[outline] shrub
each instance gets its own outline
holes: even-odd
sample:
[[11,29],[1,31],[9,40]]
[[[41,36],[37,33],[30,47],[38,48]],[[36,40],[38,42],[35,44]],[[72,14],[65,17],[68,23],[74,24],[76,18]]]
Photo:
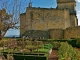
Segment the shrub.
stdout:
[[52,49],[53,47],[53,45],[51,44],[44,44],[44,49]]
[[44,53],[48,53],[49,51],[49,49],[37,49],[33,51],[35,52]]
[[[61,46],[59,47],[58,54],[59,60],[63,60],[62,59],[64,60],[68,59],[66,60],[79,60],[80,58],[80,52],[78,51],[77,53],[77,51],[73,49],[73,47],[66,42],[61,42]],[[64,58],[65,59],[63,59],[63,58]]]
[[80,37],[76,38],[76,44],[79,49],[80,47]]
[[60,42],[54,42],[52,43],[53,47],[54,50],[58,50],[58,49],[60,46]]

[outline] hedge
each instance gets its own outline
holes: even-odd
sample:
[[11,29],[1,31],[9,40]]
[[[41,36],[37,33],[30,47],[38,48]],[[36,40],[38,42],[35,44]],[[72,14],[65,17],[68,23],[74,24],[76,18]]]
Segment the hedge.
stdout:
[[[8,54],[11,55],[12,55],[15,60],[25,60],[23,59],[28,60],[47,60],[48,59],[48,55],[44,54],[37,54],[39,53],[35,54],[29,54],[25,53],[24,55],[21,53],[12,53],[14,54],[10,53]],[[7,52],[3,52],[3,56],[7,59],[8,52],[7,54]]]
[[41,49],[37,49],[33,51],[35,52],[42,53],[48,53],[49,51],[49,49],[43,49],[45,48]]
[[45,56],[40,56],[28,55],[13,55],[14,59],[17,60],[25,60],[23,59],[28,60],[47,60],[47,57]]

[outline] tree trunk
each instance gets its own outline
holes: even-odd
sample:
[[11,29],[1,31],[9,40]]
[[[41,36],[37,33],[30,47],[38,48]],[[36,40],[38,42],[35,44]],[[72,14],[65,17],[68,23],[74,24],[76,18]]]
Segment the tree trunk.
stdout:
[[0,33],[0,40],[2,40],[2,39],[6,33],[8,29],[6,29],[2,35],[1,30]]
[[0,40],[2,40],[1,31],[0,32]]

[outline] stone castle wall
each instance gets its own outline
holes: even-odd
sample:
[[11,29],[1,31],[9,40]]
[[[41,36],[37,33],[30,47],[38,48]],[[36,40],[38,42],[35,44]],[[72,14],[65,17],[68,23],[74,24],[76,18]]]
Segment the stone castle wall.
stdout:
[[[65,36],[69,34],[65,32],[64,34],[64,31],[62,31],[69,27],[74,27],[75,25],[75,15],[70,15],[69,10],[67,9],[61,10],[50,8],[51,9],[47,8],[49,9],[43,8],[27,8],[27,10],[25,14],[21,14],[20,17],[21,23],[21,27],[20,31],[21,29],[20,34],[23,35],[24,35],[26,30],[28,31],[29,30],[33,30],[37,31],[38,30],[43,30],[41,31],[45,30],[43,31],[49,30],[50,32],[49,36],[50,34],[50,38],[55,38],[53,37],[58,38],[69,38],[71,37]],[[51,34],[52,33],[54,34]]]
[[80,26],[76,26],[74,27],[66,28],[65,30],[61,29],[53,29],[49,30],[50,38],[52,39],[56,38],[54,39],[62,39],[62,38],[66,39],[70,39],[80,37]]
[[52,29],[44,31],[40,30],[26,30],[24,34],[23,35],[23,36],[27,36],[27,35],[33,38],[35,37],[39,38],[40,36],[41,38],[44,37],[46,39],[50,38],[51,39],[64,39],[62,38],[66,39],[70,39],[80,37],[80,26],[78,26],[74,27],[66,28],[65,30],[61,29]]
[[64,37],[64,30],[62,29],[51,29],[49,30],[50,38],[53,39],[63,39]]
[[26,25],[27,24],[24,24],[26,20],[26,13],[25,15],[24,13],[20,15],[20,35],[23,35],[26,30],[26,27],[25,29]]
[[64,37],[65,39],[76,38],[79,36],[80,36],[80,26],[76,26],[76,27],[67,28],[64,32]]
[[[77,38],[75,37],[80,36],[79,31],[80,33],[80,28],[78,27],[74,27],[77,26],[78,26],[78,21],[76,15],[75,6],[76,4],[74,0],[57,0],[58,5],[56,9],[52,8],[43,8],[37,7],[39,8],[31,7],[27,7],[26,13],[21,14],[20,17],[20,35],[29,35],[33,37],[34,37],[34,35],[39,37],[40,36],[44,36],[45,38],[48,37],[52,39],[59,39],[66,38],[64,39],[73,38]],[[30,32],[32,33],[29,33]]]
[[[23,24],[25,24],[26,25],[26,28],[27,30],[48,30],[48,29],[53,29],[53,28],[61,28],[61,29],[66,29],[67,27],[70,27],[70,18],[69,18],[69,11],[68,10],[46,9],[44,8],[42,9],[42,8],[27,8],[27,12],[26,12],[26,21]],[[27,24],[27,25],[26,24]]]
[[49,35],[50,37],[49,32],[47,29],[47,31],[37,30],[26,30],[24,34],[22,35],[24,36],[28,36],[32,38],[43,39],[49,39],[50,38]]

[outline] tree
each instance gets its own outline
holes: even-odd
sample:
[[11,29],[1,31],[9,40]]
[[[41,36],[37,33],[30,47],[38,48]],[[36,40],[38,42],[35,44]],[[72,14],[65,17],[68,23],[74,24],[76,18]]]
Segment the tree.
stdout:
[[0,0],[1,4],[0,2],[0,39],[2,39],[6,33],[10,28],[14,29],[18,29],[20,24],[20,17],[19,17],[21,13],[24,13],[26,9],[27,3],[27,1],[25,0]]
[[10,19],[12,18],[11,15],[10,16],[7,12],[6,14],[6,10],[3,8],[4,9],[0,10],[0,39],[2,39],[8,30],[8,29],[16,27],[15,24],[17,24],[17,22],[12,22]]
[[2,38],[5,34],[5,32],[9,29],[10,25],[10,22],[8,25],[8,20],[10,17],[6,12],[6,11],[7,10],[4,9],[0,10],[0,39],[2,39]]
[[[8,3],[9,2],[9,0],[6,0],[6,1],[2,0],[0,1],[2,4],[0,4],[1,7],[0,7],[1,10],[0,10],[0,41],[4,36],[6,33],[10,28],[19,28],[15,25],[18,24],[19,20],[17,17],[14,17],[17,16],[17,14],[15,14],[16,12],[18,13],[17,11],[17,4],[15,3],[16,5],[15,7],[14,4],[12,4],[12,8],[10,9],[10,4]],[[14,2],[16,2],[15,0]],[[14,16],[14,15],[16,15]],[[11,13],[10,13],[11,12]]]

